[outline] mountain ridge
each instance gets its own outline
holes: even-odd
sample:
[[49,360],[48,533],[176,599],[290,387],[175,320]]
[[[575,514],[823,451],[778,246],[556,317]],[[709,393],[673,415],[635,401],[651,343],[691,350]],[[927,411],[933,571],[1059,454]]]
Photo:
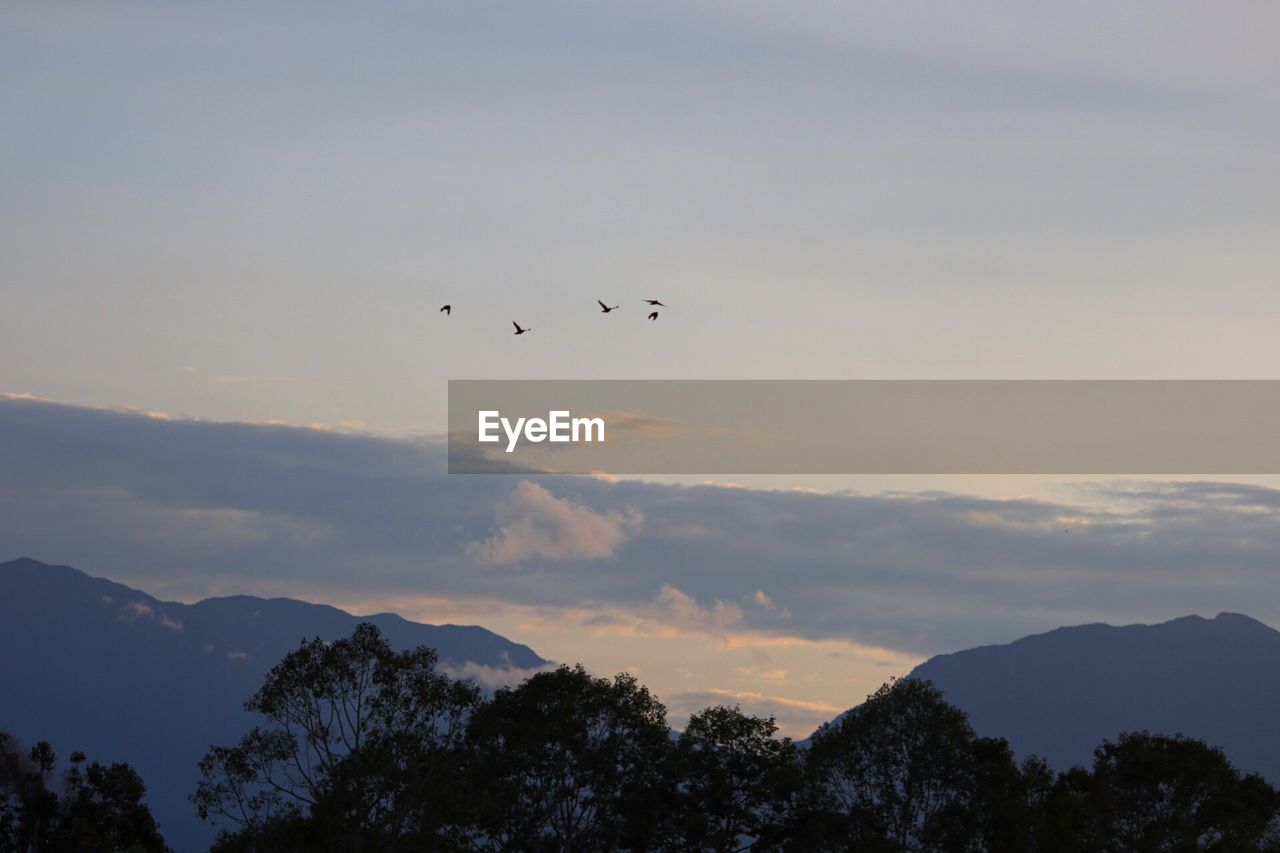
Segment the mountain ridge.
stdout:
[[1111,625],[1100,623],[1063,627],[1003,644],[993,644],[936,656],[919,665],[907,677],[931,681],[954,704],[966,711],[980,735],[1006,737],[1018,755],[1038,754],[1059,769],[1090,762],[1095,746],[1126,731],[1144,730],[1197,737],[1222,748],[1237,766],[1280,781],[1280,729],[1273,724],[1280,716],[1280,631],[1244,614],[1225,611],[1211,618],[1193,614],[1154,624]]
[[15,686],[0,698],[0,727],[27,745],[47,739],[63,759],[76,749],[101,762],[126,761],[137,769],[148,786],[148,797],[167,841],[180,851],[207,848],[214,831],[198,820],[187,797],[195,787],[197,762],[211,744],[231,744],[255,722],[241,706],[258,689],[267,670],[303,640],[347,637],[359,622],[373,622],[395,649],[427,645],[440,654],[442,668],[475,664],[510,673],[513,679],[549,663],[529,648],[479,626],[426,625],[390,613],[357,616],[335,607],[290,599],[236,595],[206,599],[191,604],[163,601],[143,591],[66,566],[46,564],[28,557],[0,563],[0,647],[18,652],[0,655],[0,683]]

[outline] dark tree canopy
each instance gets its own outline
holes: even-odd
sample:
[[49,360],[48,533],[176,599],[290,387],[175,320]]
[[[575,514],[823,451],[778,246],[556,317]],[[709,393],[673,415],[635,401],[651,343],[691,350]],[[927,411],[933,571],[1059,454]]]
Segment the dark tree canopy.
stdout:
[[[1092,766],[1056,774],[1037,757],[1016,763],[1007,741],[977,736],[966,717],[926,681],[889,682],[861,705],[819,730],[805,749],[778,735],[775,721],[719,705],[693,715],[678,738],[668,729],[664,706],[630,675],[596,678],[579,665],[542,673],[484,698],[474,686],[442,675],[430,649],[396,652],[367,624],[342,641],[307,641],[275,667],[247,706],[265,720],[231,747],[213,747],[201,764],[202,778],[194,799],[203,814],[225,826],[218,848],[249,851],[383,851],[462,850],[520,851],[836,851],[1065,853],[1280,850],[1280,794],[1262,778],[1240,774],[1219,751],[1193,739],[1136,733],[1099,746]],[[138,803],[142,784],[126,769],[92,767],[75,778],[94,803]],[[119,833],[130,833],[130,810],[96,805],[95,820]],[[42,780],[53,757],[38,750],[22,764]],[[68,827],[82,826],[73,797],[57,810]],[[32,819],[0,810],[0,828]]]
[[[856,847],[864,849],[920,850],[975,849],[983,842],[976,831],[981,824],[978,783],[979,757],[978,740],[964,713],[946,703],[941,693],[925,681],[903,680],[884,685],[864,703],[821,729],[813,738],[810,760],[816,808],[828,814],[827,824]],[[1017,771],[1008,752],[988,748],[983,755],[983,772],[999,776]]]
[[58,761],[51,745],[42,740],[24,756],[11,738],[0,732],[0,851],[21,851],[61,853],[100,853],[104,851],[132,851],[149,853],[168,850],[145,800],[146,788],[138,774],[128,764],[88,762],[82,752],[73,752],[59,792],[51,784]]
[[785,839],[791,814],[802,787],[801,756],[789,738],[775,739],[776,720],[744,714],[739,707],[714,706],[692,716],[678,741],[673,762],[674,818],[669,839],[681,849],[717,851],[735,851],[754,846],[780,844]]
[[467,721],[480,697],[475,686],[438,673],[436,652],[425,648],[395,653],[371,623],[358,626],[351,637],[331,642],[308,640],[270,671],[263,686],[245,705],[266,720],[231,747],[212,747],[200,764],[201,779],[193,799],[202,817],[215,817],[237,828],[237,833],[222,840],[224,848],[305,849],[321,844],[333,849],[389,849],[409,839],[418,844],[448,844],[456,835],[453,810],[442,806],[456,794],[456,764]]
[[1221,751],[1194,739],[1140,732],[1123,735],[1115,742],[1107,741],[1097,748],[1092,769],[1076,768],[1060,776],[1047,803],[1046,821],[1052,837],[1044,847],[1051,850],[1234,851],[1264,849],[1280,807],[1280,794],[1258,775],[1244,775],[1234,768]]
[[663,767],[670,740],[663,706],[629,674],[610,679],[594,678],[579,665],[535,675],[516,688],[502,688],[474,714],[468,740],[473,751],[475,797],[484,804],[473,842],[481,848],[574,851],[649,847],[661,814]]

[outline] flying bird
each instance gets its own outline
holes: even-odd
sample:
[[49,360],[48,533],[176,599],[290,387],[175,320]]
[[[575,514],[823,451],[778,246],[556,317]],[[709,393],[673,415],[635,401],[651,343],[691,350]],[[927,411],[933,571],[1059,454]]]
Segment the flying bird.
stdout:
[[513,321],[513,325],[515,329],[514,334],[518,336],[530,331],[530,328],[523,328],[519,326],[519,324]]
[[608,313],[620,307],[621,306],[608,306],[602,301],[598,299],[597,301],[601,308],[603,313]]
[[658,300],[646,299],[645,302],[651,306],[666,307],[665,304]]
[[657,319],[659,315],[656,310],[648,315],[648,319],[652,321]]
[[440,308],[440,312],[446,313],[447,317],[451,315],[451,304],[447,304]]

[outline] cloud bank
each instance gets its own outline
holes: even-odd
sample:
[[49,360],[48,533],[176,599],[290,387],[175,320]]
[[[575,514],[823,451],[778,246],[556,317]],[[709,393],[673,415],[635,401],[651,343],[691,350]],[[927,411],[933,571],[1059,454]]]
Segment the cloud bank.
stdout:
[[998,641],[1071,623],[1152,621],[1192,612],[1242,611],[1273,623],[1280,621],[1280,526],[1275,524],[1280,491],[1216,481],[1102,486],[1079,505],[946,494],[833,495],[665,485],[575,477],[449,477],[440,445],[280,427],[161,419],[19,399],[0,402],[0,541],[7,556],[29,555],[143,585],[154,593],[190,599],[223,592],[270,592],[331,600],[411,597],[495,602],[536,611],[590,613],[602,630],[652,634],[680,631],[733,647],[840,641],[922,655]]

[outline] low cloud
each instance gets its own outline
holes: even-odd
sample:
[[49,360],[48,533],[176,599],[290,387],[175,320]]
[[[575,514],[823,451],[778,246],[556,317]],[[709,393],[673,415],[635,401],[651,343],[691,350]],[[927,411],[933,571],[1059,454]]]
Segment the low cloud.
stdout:
[[736,605],[718,599],[710,606],[704,606],[691,596],[670,584],[662,584],[654,604],[646,611],[657,621],[688,632],[701,633],[705,632],[718,633],[741,625],[744,617],[742,609]]
[[485,690],[490,691],[503,687],[514,686],[537,674],[554,670],[558,665],[552,661],[539,667],[523,668],[508,666],[502,667],[486,665],[468,661],[462,664],[444,663],[440,669],[452,678],[469,680]]
[[753,595],[752,600],[756,606],[763,612],[776,615],[779,619],[790,619],[792,615],[788,609],[780,606],[773,601],[763,590],[757,589]]
[[[170,630],[181,632],[184,626],[181,620],[173,619],[163,612],[157,610],[145,601],[137,600],[125,604],[120,611],[120,620],[128,622],[134,622],[140,619],[150,619],[158,622],[164,627]],[[104,596],[104,601],[110,598]]]
[[746,713],[776,720],[782,730],[807,734],[847,709],[826,702],[793,698],[760,692],[713,688],[706,690],[677,693],[664,698],[668,711],[668,721],[674,728],[683,729],[691,715],[713,706],[739,706]]
[[[663,484],[581,477],[448,476],[442,444],[276,426],[158,419],[115,411],[68,406],[0,396],[0,539],[9,553],[69,564],[179,598],[257,591],[325,598],[421,596],[496,601],[527,608],[571,608],[589,615],[602,633],[699,634],[729,648],[771,648],[833,640],[919,656],[1012,639],[1066,624],[1152,622],[1190,613],[1244,612],[1271,624],[1280,623],[1280,526],[1274,524],[1280,489],[1224,482],[1135,482],[1093,486],[1077,500],[993,499],[950,493],[838,495]],[[477,571],[477,565],[521,567],[519,571]]]
[[584,506],[556,497],[543,487],[526,480],[519,483],[509,498],[498,504],[495,513],[497,529],[494,535],[483,541],[470,543],[466,550],[469,556],[483,564],[501,566],[532,560],[603,560],[615,557],[619,548],[643,522],[643,516],[637,511],[598,513]]

